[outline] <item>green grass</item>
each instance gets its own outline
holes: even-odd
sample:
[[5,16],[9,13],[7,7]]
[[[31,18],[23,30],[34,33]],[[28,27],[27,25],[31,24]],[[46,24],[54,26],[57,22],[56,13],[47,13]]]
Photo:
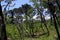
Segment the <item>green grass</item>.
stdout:
[[19,35],[18,31],[16,27],[16,25],[8,24],[7,23],[6,28],[8,38],[10,38],[12,40],[19,40]]
[[[16,27],[18,26],[15,24],[6,24],[6,28],[7,34],[9,40],[20,40],[20,35]],[[50,24],[49,23],[47,24],[50,32],[50,35],[48,37],[47,34],[45,35],[40,36],[37,38],[32,38],[32,40],[56,40],[57,38],[56,30],[55,30],[54,26],[49,26]],[[35,23],[34,26],[35,27],[34,31],[37,29],[38,32],[41,33],[43,33],[39,31],[43,31],[42,30],[40,26],[40,23]],[[25,40],[29,40],[31,38],[27,37],[24,37]],[[46,27],[45,29],[44,24],[43,26],[46,33]],[[25,27],[25,24],[22,25]],[[59,27],[59,29],[60,29],[60,28]],[[24,29],[24,31],[25,31],[25,30]]]

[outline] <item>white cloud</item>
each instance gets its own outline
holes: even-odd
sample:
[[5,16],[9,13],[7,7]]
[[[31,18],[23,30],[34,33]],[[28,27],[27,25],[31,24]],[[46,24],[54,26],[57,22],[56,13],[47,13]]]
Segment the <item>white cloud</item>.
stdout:
[[[48,16],[47,14],[45,17],[46,20],[49,20],[50,18],[49,14]],[[37,17],[37,16],[36,14],[33,18],[33,19],[38,20],[40,20],[40,18],[36,19]]]
[[45,16],[45,19],[48,20],[50,19],[50,16]]
[[36,15],[32,18],[35,19],[36,19],[37,16]]

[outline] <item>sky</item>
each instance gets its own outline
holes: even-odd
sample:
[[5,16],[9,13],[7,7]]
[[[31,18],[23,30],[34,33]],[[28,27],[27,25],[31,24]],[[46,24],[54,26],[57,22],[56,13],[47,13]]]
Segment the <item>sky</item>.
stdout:
[[[9,7],[9,10],[13,10],[12,9],[21,7],[22,5],[27,3],[28,4],[32,6],[34,5],[32,4],[34,3],[30,2],[30,0],[17,0],[11,3],[14,4],[15,2],[15,6],[13,7]],[[1,5],[5,5],[6,3],[5,2],[1,2]],[[50,17],[46,16],[47,19],[50,19]],[[4,10],[4,7],[2,7],[2,10]],[[38,16],[34,16],[34,20],[36,17]],[[8,11],[8,6],[7,9]]]
[[[13,5],[15,2],[15,6],[13,7],[9,7],[10,11],[12,9],[22,7],[20,6],[27,3],[32,6],[32,2],[29,1],[31,0],[17,0],[12,3]],[[4,5],[7,3],[3,2],[0,4]],[[8,9],[8,8],[7,7],[7,9]]]

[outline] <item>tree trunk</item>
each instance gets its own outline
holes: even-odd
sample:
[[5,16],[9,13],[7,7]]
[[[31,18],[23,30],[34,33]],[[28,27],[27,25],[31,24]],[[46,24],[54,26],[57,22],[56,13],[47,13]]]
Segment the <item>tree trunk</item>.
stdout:
[[51,14],[53,17],[54,24],[56,31],[56,32],[58,36],[59,39],[60,37],[59,32],[56,20],[54,12],[55,12],[55,8],[52,3],[49,2],[49,0],[48,1],[48,5],[49,11],[50,9]]
[[[41,23],[43,23],[45,26],[47,30],[49,36],[49,32],[46,21],[43,14],[40,10],[37,11],[40,13],[41,19]],[[41,25],[42,25],[43,24],[41,24]],[[43,29],[43,31],[44,31],[44,30]]]
[[54,13],[53,15],[52,13],[54,22],[55,27],[58,37],[59,39],[60,37],[60,35],[58,30],[57,23],[55,17]]
[[14,24],[13,20],[14,21],[13,17],[14,19],[14,14],[12,10],[11,12],[11,16],[12,14],[11,18],[11,20],[12,18],[11,23]]
[[6,27],[4,21],[4,17],[2,11],[1,2],[0,5],[0,40],[7,40],[6,29]]
[[60,11],[60,4],[57,2],[60,0],[55,0],[59,8]]

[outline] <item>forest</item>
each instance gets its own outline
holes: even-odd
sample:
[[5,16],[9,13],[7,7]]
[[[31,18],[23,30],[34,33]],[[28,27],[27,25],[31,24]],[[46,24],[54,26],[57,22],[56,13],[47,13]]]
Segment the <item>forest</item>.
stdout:
[[[0,40],[60,40],[60,2],[59,4],[60,0],[30,0],[29,1],[29,3],[25,3],[20,6],[18,7],[19,4],[20,5],[20,4],[24,2],[18,2],[16,1],[18,0],[0,0]],[[23,1],[25,2],[29,0],[22,0]],[[32,4],[29,4],[30,2]],[[18,3],[18,6],[17,4],[16,3]],[[16,2],[15,4],[14,2]],[[17,8],[16,6],[16,5],[17,5]],[[15,8],[13,8],[14,6]]]

